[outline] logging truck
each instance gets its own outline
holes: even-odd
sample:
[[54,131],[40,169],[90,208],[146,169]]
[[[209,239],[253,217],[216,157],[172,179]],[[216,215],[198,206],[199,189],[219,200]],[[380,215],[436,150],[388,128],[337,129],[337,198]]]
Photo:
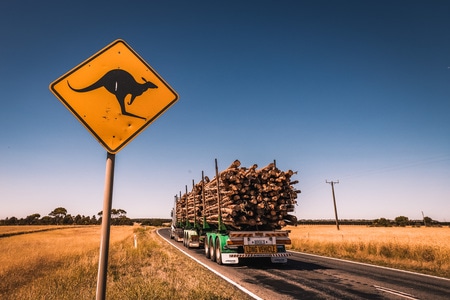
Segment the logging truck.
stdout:
[[175,239],[178,242],[183,241],[183,237],[184,231],[177,219],[176,216],[176,205],[175,205],[171,212],[172,222],[171,221],[170,237],[171,239]]
[[237,159],[229,168],[219,173],[216,159],[215,163],[216,175],[211,181],[202,173],[202,181],[195,186],[194,181],[191,193],[187,192],[176,199],[175,204],[178,219],[184,221],[183,245],[187,247],[204,247],[205,256],[219,264],[239,264],[239,258],[257,258],[270,257],[272,263],[287,263],[287,258],[290,254],[286,250],[286,245],[291,244],[288,230],[280,229],[289,224],[296,224],[296,217],[287,213],[293,211],[298,191],[291,186],[299,181],[290,181],[290,177],[295,173],[291,171],[283,172],[276,168],[275,162],[260,170],[254,165],[250,168],[241,168]]

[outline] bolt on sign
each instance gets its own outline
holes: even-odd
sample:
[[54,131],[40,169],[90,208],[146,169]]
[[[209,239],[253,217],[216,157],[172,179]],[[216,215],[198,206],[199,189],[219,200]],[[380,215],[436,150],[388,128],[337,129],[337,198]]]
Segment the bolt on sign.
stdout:
[[108,152],[114,154],[118,152],[177,101],[178,95],[151,66],[144,61],[133,49],[122,40],[116,40],[94,55],[50,84],[50,90],[94,136],[104,147]]

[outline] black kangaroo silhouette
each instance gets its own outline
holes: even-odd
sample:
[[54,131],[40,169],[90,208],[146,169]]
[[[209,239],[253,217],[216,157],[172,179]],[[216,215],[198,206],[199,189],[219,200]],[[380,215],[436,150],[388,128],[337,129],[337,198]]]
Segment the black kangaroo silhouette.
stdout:
[[127,105],[132,104],[136,97],[141,95],[150,88],[158,88],[156,85],[142,77],[145,83],[138,83],[131,74],[126,71],[119,69],[116,69],[109,71],[93,84],[87,87],[79,89],[73,88],[67,80],[67,82],[69,87],[76,92],[88,92],[103,87],[111,93],[115,95],[120,105],[122,114],[125,115],[146,120],[146,118],[127,112],[125,105],[125,99],[128,94],[131,94],[131,98]]

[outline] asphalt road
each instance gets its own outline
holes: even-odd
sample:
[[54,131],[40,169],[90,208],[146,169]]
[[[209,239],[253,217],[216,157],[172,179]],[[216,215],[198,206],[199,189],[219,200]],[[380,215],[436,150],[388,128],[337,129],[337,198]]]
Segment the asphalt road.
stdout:
[[435,300],[444,299],[450,299],[450,280],[442,278],[352,262],[295,252],[290,256],[287,265],[271,264],[269,260],[261,259],[252,259],[243,260],[237,265],[218,265],[205,258],[203,249],[186,249],[182,243],[170,239],[169,229],[164,228],[159,230],[160,235],[173,245],[184,251],[202,263],[235,282],[243,288],[253,293],[255,298],[271,300],[296,299],[431,299]]

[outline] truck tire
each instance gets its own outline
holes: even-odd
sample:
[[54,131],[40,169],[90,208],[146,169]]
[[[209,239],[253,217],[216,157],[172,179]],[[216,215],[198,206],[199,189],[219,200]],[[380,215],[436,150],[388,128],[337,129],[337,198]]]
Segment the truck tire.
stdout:
[[210,259],[211,255],[210,257],[209,245],[209,241],[205,241],[204,244],[205,257],[208,259]]
[[215,248],[215,256],[217,264],[222,265],[221,248],[220,242],[219,238],[216,239]]
[[212,262],[216,261],[215,253],[214,244],[212,239],[211,238],[209,244],[209,248],[210,258]]

